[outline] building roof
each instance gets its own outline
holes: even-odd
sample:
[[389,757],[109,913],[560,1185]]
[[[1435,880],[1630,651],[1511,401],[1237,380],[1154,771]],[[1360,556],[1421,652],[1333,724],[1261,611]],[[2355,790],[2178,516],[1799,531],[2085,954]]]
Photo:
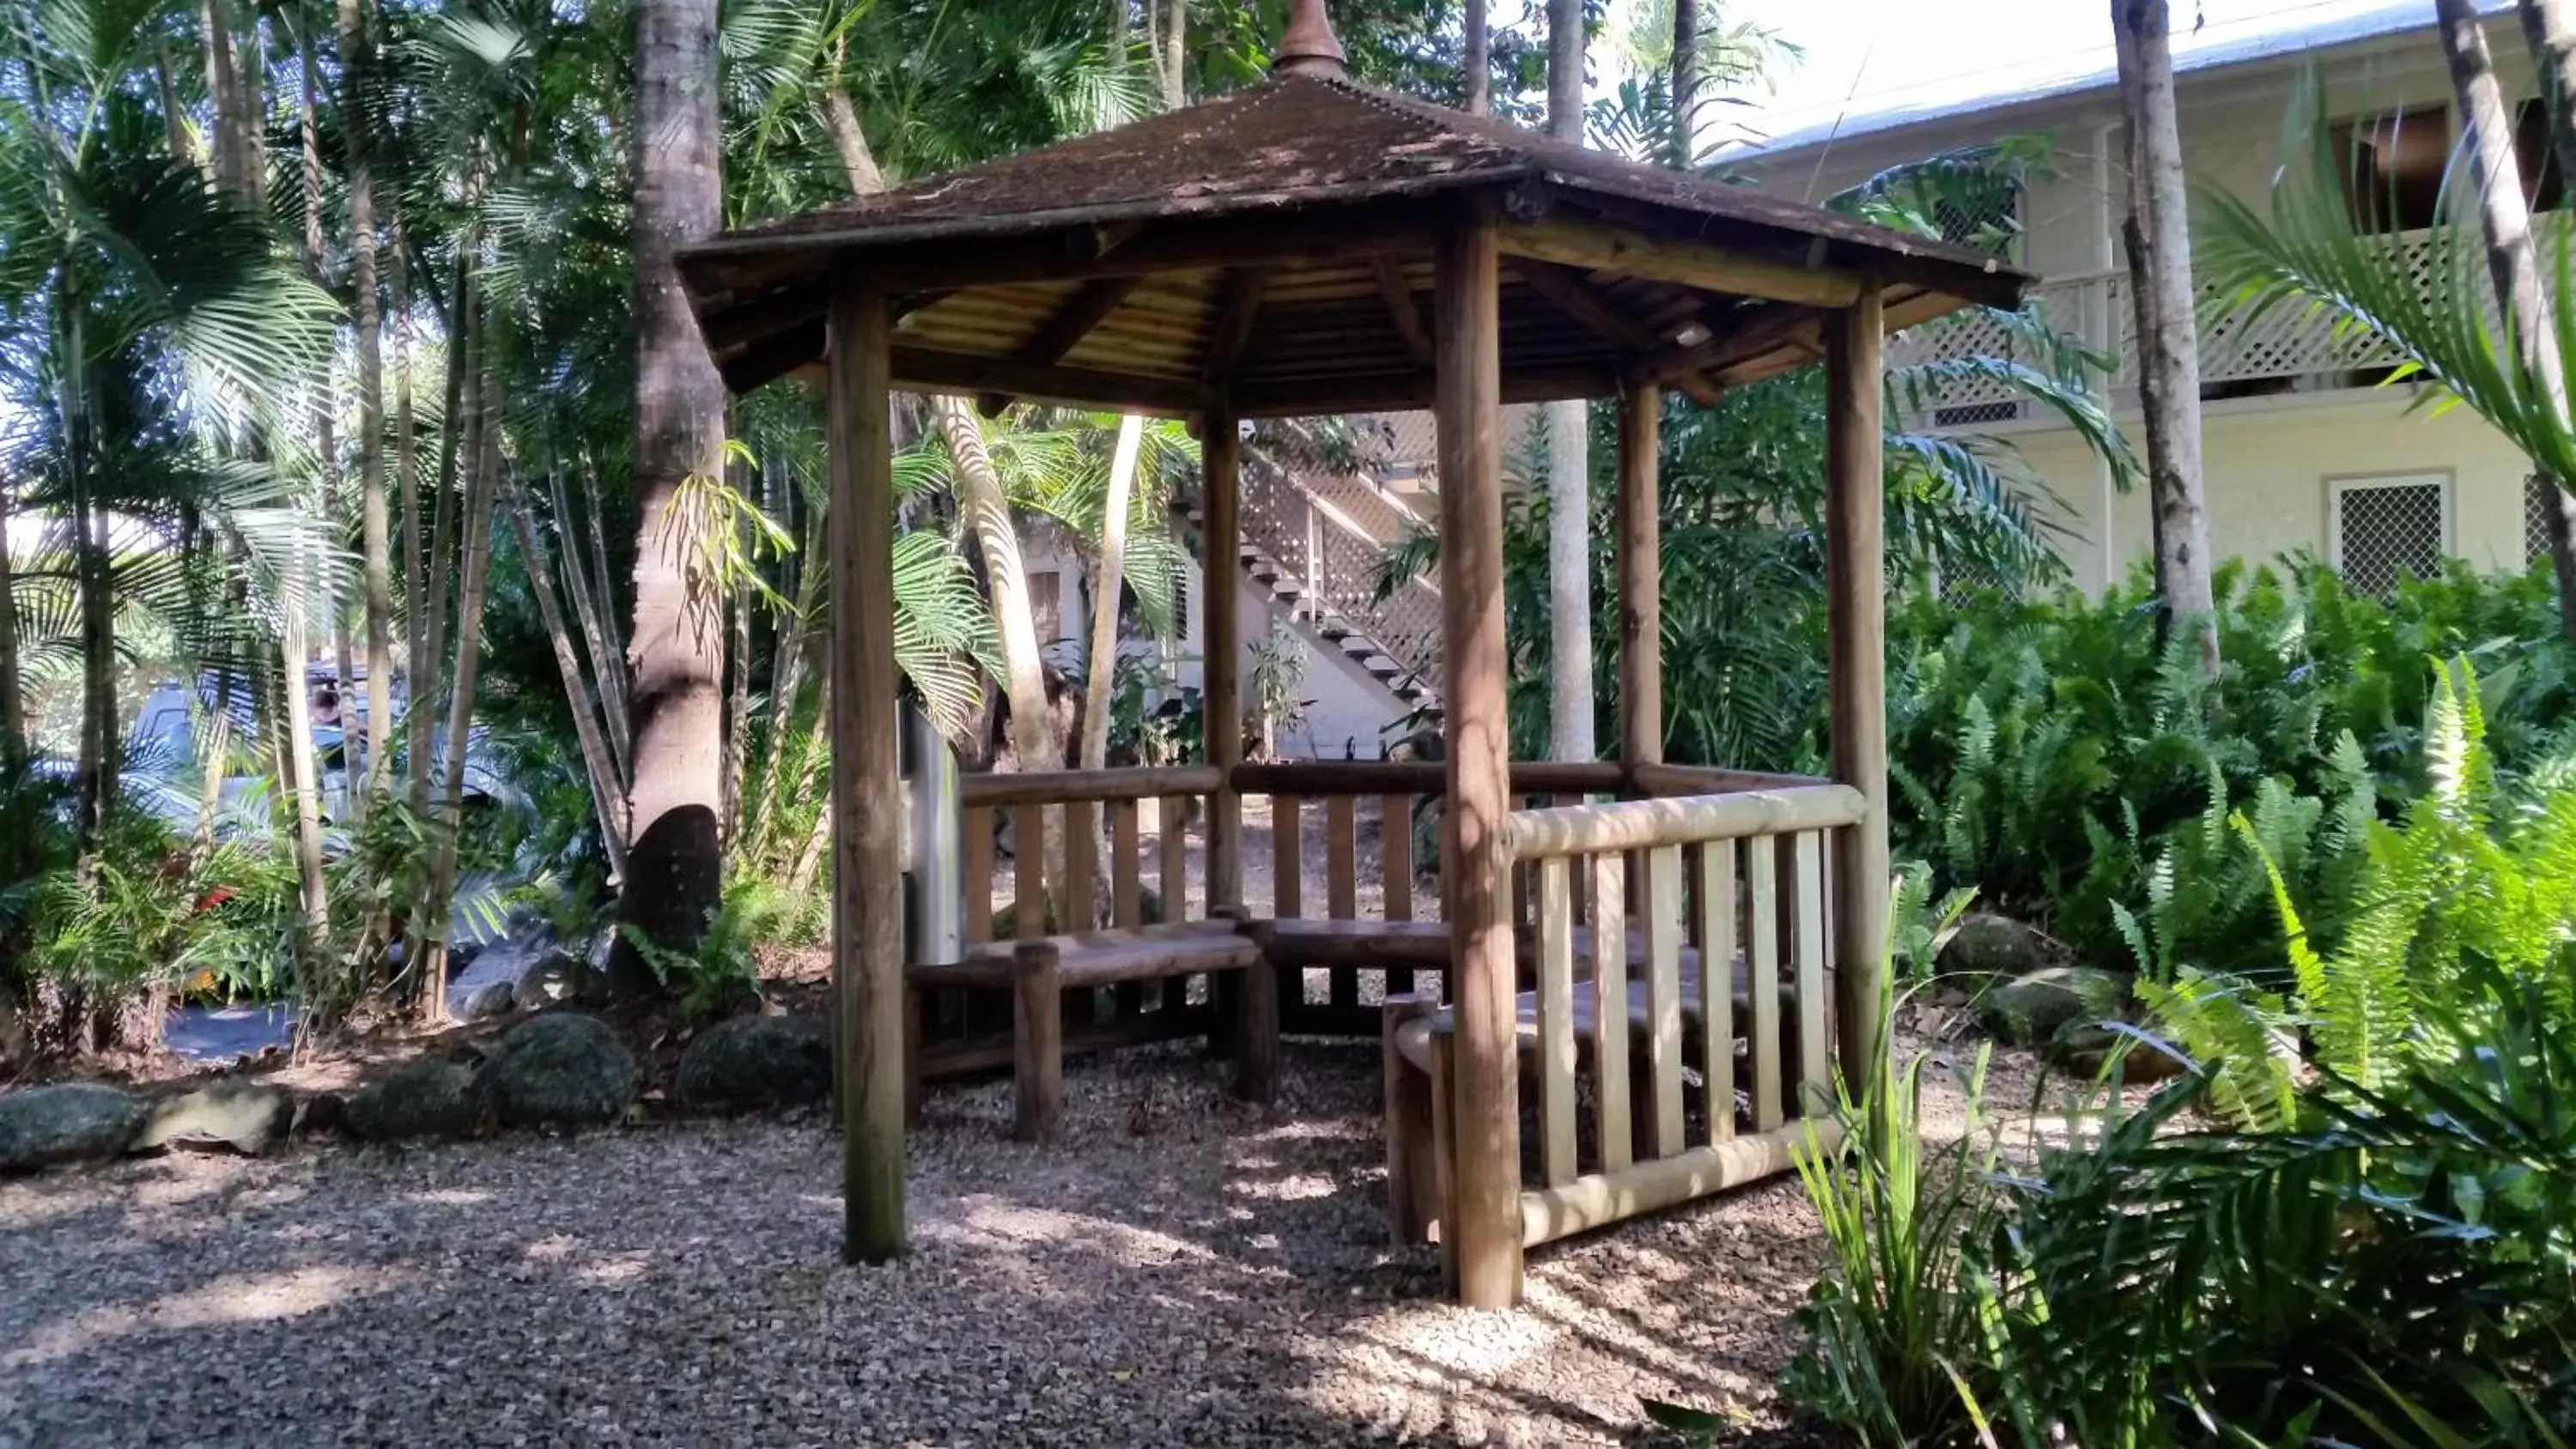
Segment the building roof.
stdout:
[[[1791,129],[1732,154],[1736,159],[1767,159],[1825,144],[2042,101],[2117,90],[2117,74],[2107,30],[2100,45],[2007,68],[1948,75],[1881,93],[1854,110]],[[2433,28],[2434,17],[2428,0],[2316,0],[2316,14],[2303,14],[2284,25],[2280,14],[2216,21],[2197,33],[2178,28],[2172,44],[2177,75],[2206,73],[2373,42]],[[2479,0],[2480,11],[2490,17],[2510,14],[2515,0]]]
[[[1296,74],[1117,128],[727,233],[683,252],[680,266],[707,336],[732,386],[746,387],[819,359],[826,286],[835,268],[867,268],[902,299],[898,350],[932,371],[963,377],[971,357],[1051,369],[1046,384],[1142,377],[1165,411],[1186,411],[1210,387],[1425,372],[1428,241],[1436,214],[1473,196],[1519,224],[1534,247],[1568,227],[1596,228],[1586,251],[1513,266],[1525,307],[1506,297],[1505,371],[1608,367],[1692,333],[1724,333],[1758,302],[1818,304],[1820,279],[1865,275],[1885,285],[1900,322],[1975,302],[2013,303],[2027,281],[1983,254],[1677,171],[1650,167],[1335,77]],[[1741,287],[1714,286],[1683,257],[1723,250]],[[1793,329],[1776,311],[1742,341],[1782,355]],[[1530,277],[1553,265],[1607,302],[1607,317],[1568,292],[1565,276]],[[1228,296],[1247,335],[1219,342]],[[1247,269],[1258,267],[1266,299],[1242,300]]]

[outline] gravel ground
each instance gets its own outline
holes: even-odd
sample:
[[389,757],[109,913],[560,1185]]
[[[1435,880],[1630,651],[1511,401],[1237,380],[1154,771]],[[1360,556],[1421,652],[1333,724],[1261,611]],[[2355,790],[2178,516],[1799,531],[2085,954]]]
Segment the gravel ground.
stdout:
[[1486,1315],[1441,1304],[1430,1252],[1391,1250],[1383,1232],[1374,1045],[1291,1043],[1280,1106],[1265,1114],[1223,1098],[1224,1068],[1179,1045],[1072,1064],[1065,1142],[1049,1150],[1008,1143],[1007,1083],[938,1090],[914,1147],[912,1257],[887,1270],[838,1267],[837,1138],[817,1119],[667,1124],[567,1139],[527,1137],[404,1151],[327,1147],[266,1161],[182,1156],[0,1185],[0,1444],[467,1444],[1268,1445],[1365,1441],[1520,1444],[1641,1442],[1640,1394],[1678,1398],[1768,1423],[1770,1385],[1791,1346],[1784,1321],[1819,1269],[1821,1245],[1796,1183],[1782,1180],[1534,1254],[1526,1308]]

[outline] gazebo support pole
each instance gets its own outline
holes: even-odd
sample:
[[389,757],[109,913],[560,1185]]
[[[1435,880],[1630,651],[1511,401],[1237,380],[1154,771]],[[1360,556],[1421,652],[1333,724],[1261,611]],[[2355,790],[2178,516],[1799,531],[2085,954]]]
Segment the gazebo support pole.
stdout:
[[[1201,442],[1204,488],[1203,533],[1203,730],[1208,761],[1221,773],[1218,787],[1208,804],[1207,911],[1242,905],[1241,797],[1233,782],[1233,769],[1241,763],[1242,725],[1239,549],[1239,475],[1242,444],[1236,418],[1224,408],[1212,408],[1204,415]],[[1166,904],[1177,920],[1178,899]]]
[[1662,763],[1663,755],[1662,682],[1660,651],[1660,580],[1659,493],[1660,389],[1651,383],[1630,383],[1621,396],[1616,520],[1619,604],[1621,764],[1631,769],[1640,764]]
[[1862,822],[1837,834],[1834,855],[1836,996],[1839,1064],[1856,1097],[1870,1090],[1884,1066],[1886,1024],[1881,1002],[1890,884],[1884,643],[1882,361],[1882,296],[1873,286],[1826,322],[1828,406],[1827,475],[1828,652],[1832,770],[1836,780],[1862,791],[1868,810]]
[[845,1261],[876,1264],[905,1251],[905,1001],[899,844],[898,715],[891,574],[894,514],[889,413],[891,320],[885,295],[845,271],[834,279],[828,326],[828,426],[832,716],[830,725],[833,832],[835,1067],[844,1141]]
[[1442,1230],[1453,1251],[1459,1299],[1472,1308],[1510,1308],[1521,1296],[1520,1167],[1514,952],[1501,828],[1509,809],[1500,444],[1499,255],[1494,221],[1485,213],[1461,211],[1442,224],[1435,257],[1436,374],[1447,760],[1443,839],[1446,917],[1452,927],[1449,989],[1456,1012],[1452,1115],[1454,1130],[1453,1197]]

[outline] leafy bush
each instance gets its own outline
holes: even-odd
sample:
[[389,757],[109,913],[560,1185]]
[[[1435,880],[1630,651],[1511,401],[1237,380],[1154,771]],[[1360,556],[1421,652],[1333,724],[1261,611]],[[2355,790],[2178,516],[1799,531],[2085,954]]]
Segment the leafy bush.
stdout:
[[[1963,604],[1918,597],[1890,616],[1890,734],[1895,848],[1933,863],[1938,887],[1974,887],[1991,907],[2043,926],[2086,959],[2110,963],[2137,954],[2150,977],[2168,977],[2181,964],[2280,983],[2286,958],[2265,856],[2308,908],[2307,928],[2323,944],[2338,940],[2353,903],[2362,827],[2423,795],[2433,782],[2420,745],[2435,687],[2427,658],[2462,656],[2485,670],[2486,730],[2498,773],[2508,779],[2565,767],[2576,722],[2576,652],[2559,633],[2547,575],[2479,576],[2462,567],[2401,586],[2388,603],[2352,594],[2328,568],[2296,559],[2278,569],[2222,565],[2217,580],[2225,671],[2207,680],[2184,652],[2155,643],[2149,581],[2142,576],[2097,603],[2071,593],[2033,602],[1983,594]],[[2259,850],[2228,822],[2242,811]]]

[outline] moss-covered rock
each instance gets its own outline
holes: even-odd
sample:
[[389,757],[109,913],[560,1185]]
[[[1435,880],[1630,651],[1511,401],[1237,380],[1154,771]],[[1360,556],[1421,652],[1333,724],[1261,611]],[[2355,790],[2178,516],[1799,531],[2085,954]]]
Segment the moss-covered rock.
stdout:
[[476,1094],[474,1069],[465,1063],[441,1058],[426,1058],[401,1065],[361,1087],[347,1099],[341,1118],[347,1130],[362,1139],[381,1142],[424,1137],[458,1137],[476,1134],[484,1124],[485,1111]]
[[2009,1044],[2025,1046],[2047,1043],[2067,1026],[2121,1017],[2130,1001],[2131,982],[2124,974],[2084,967],[2046,967],[2001,984],[1986,994],[1980,1005],[1980,1015],[1990,1033]]
[[2074,964],[2062,945],[2042,931],[2009,917],[1988,913],[1972,913],[1962,918],[1938,957],[1937,970],[1944,975],[2020,978],[2044,970]]
[[0,1096],[0,1173],[26,1172],[60,1164],[111,1158],[127,1150],[143,1127],[147,1108],[143,1100],[122,1089],[99,1083],[64,1083],[27,1088]]
[[603,1020],[580,1012],[554,1011],[531,1017],[511,1028],[494,1047],[476,1077],[475,1093],[503,1127],[610,1125],[623,1119],[640,1086],[640,1069],[630,1048]]
[[676,1068],[676,1087],[682,1105],[696,1111],[721,1111],[810,1104],[828,1099],[831,1089],[831,1033],[828,1021],[816,1016],[758,1015],[733,1016],[701,1032],[689,1045]]

